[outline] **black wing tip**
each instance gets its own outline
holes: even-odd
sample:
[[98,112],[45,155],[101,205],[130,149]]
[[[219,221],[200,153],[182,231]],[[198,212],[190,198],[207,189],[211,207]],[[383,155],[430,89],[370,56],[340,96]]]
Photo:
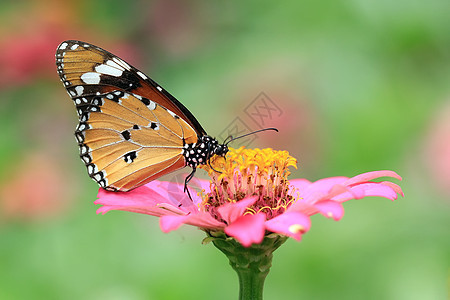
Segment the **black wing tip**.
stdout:
[[70,47],[76,44],[77,44],[86,48],[87,47],[93,47],[98,48],[98,47],[90,43],[78,40],[63,40],[57,47],[57,52],[60,51],[68,49],[70,49]]

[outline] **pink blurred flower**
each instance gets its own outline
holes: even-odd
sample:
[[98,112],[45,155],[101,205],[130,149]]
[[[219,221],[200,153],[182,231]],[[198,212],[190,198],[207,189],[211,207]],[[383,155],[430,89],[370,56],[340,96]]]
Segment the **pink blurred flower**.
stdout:
[[450,101],[443,103],[443,105],[439,106],[431,120],[423,144],[423,158],[426,163],[426,167],[430,178],[430,182],[435,185],[440,192],[447,195],[450,195]]
[[233,237],[246,247],[262,242],[265,236],[274,233],[300,240],[303,234],[309,230],[311,224],[309,216],[319,213],[335,220],[342,218],[344,211],[341,203],[353,199],[359,199],[369,196],[377,196],[395,200],[398,193],[403,195],[401,188],[390,181],[373,182],[372,180],[381,177],[391,177],[401,180],[401,177],[392,171],[378,171],[361,174],[351,178],[343,177],[326,178],[313,182],[303,179],[294,179],[288,182],[287,177],[290,173],[287,167],[296,165],[296,160],[285,151],[275,151],[271,149],[254,150],[242,149],[230,149],[226,160],[218,158],[212,162],[213,168],[223,173],[217,173],[204,165],[212,178],[212,182],[198,179],[202,192],[198,194],[191,188],[192,202],[183,191],[183,184],[160,181],[155,181],[127,193],[108,192],[100,188],[96,204],[104,205],[96,211],[101,214],[111,210],[121,210],[151,215],[160,217],[160,226],[163,232],[169,232],[178,228],[183,224],[196,226],[213,236],[217,232],[223,232],[228,236]]
[[40,153],[31,155],[22,159],[11,171],[9,177],[2,181],[0,188],[0,221],[3,222],[10,220],[35,221],[57,217],[67,210],[71,203],[72,198],[71,193],[71,189],[68,185],[66,175],[54,158],[46,154]]
[[38,1],[32,2],[28,1],[26,8],[20,6],[20,11],[10,11],[10,16],[0,19],[0,88],[19,86],[44,78],[56,79],[55,64],[55,48],[65,39],[80,39],[93,42],[97,44],[106,46],[111,45],[111,49],[118,49],[115,52],[134,64],[138,59],[139,53],[130,45],[123,43],[110,43],[102,34],[90,27],[83,26],[79,21],[84,18],[83,11],[79,9],[78,1],[52,1],[51,9]]
[[203,40],[209,35],[207,23],[208,14],[203,11],[203,7],[196,2],[188,2],[181,0],[159,0],[150,2],[148,7],[149,15],[144,26],[148,36],[154,39],[154,44],[161,48],[166,53],[175,57],[183,57],[195,50],[201,45]]

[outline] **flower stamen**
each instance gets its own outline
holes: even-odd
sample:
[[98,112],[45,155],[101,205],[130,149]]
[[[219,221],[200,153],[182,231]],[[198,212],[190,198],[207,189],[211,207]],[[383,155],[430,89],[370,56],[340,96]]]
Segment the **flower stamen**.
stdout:
[[271,149],[246,149],[242,147],[238,149],[231,148],[226,157],[215,157],[211,162],[211,166],[205,165],[199,166],[208,172],[211,178],[211,192],[206,194],[201,192],[203,211],[215,212],[215,208],[229,202],[235,202],[251,196],[257,196],[258,198],[254,204],[246,210],[245,214],[256,214],[262,212],[266,212],[267,218],[270,219],[282,213],[295,201],[292,195],[287,177],[290,173],[289,168],[292,166],[296,168],[296,159],[289,155],[288,151],[279,151]]

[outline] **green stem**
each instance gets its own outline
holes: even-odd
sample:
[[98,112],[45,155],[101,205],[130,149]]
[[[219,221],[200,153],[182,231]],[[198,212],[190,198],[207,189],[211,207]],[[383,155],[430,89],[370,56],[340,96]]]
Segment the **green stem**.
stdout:
[[231,260],[230,263],[235,271],[237,272],[239,279],[239,299],[263,299],[263,294],[264,282],[269,270],[265,272],[261,272],[257,269],[251,268],[245,269],[247,268],[241,268],[232,265]]
[[237,272],[239,279],[239,299],[242,300],[252,299],[256,300],[263,299],[263,289],[265,279],[269,272],[272,263],[273,253],[278,247],[286,241],[286,237],[275,234],[267,235],[260,244],[255,244],[247,248],[243,246],[233,238],[226,237],[223,233],[213,232],[209,232],[209,238],[217,248],[223,252],[228,257],[231,267]]

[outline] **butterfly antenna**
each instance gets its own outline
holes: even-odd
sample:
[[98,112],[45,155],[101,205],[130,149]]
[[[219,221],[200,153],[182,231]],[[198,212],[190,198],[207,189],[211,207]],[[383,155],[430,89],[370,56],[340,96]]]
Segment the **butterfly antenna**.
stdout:
[[227,145],[231,142],[237,139],[238,139],[254,134],[264,131],[267,131],[272,130],[278,132],[279,132],[279,130],[275,128],[266,128],[258,130],[239,136],[234,138],[232,137],[229,141],[224,144]]
[[233,135],[229,135],[223,142],[223,144],[227,145],[228,144],[227,140],[230,139],[234,138],[231,136]]

